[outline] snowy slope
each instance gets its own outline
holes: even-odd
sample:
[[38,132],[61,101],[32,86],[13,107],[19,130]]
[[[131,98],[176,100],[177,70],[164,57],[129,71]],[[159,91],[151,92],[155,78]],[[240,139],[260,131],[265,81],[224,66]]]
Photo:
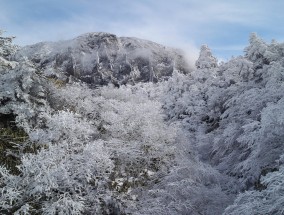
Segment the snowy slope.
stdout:
[[[182,74],[176,70],[188,71],[180,52],[148,41],[132,38],[118,38],[114,35],[102,33],[90,33],[72,40],[53,43],[41,43],[23,48],[12,58],[16,49],[9,38],[0,37],[0,214],[120,214],[147,215],[152,214],[175,215],[183,214],[226,215],[256,215],[263,214],[284,215],[284,96],[284,43],[267,43],[253,33],[243,55],[220,64],[207,45],[202,46],[195,70],[187,74]],[[116,87],[111,85],[92,88],[89,84],[71,81],[76,77],[90,84],[103,85],[112,82],[116,84],[155,81],[166,77],[174,71],[169,80],[156,83],[141,83]],[[7,54],[1,54],[1,50],[8,50]]]
[[55,42],[42,42],[37,44],[24,47],[20,50],[16,56],[18,60],[21,56],[25,56],[33,62],[39,69],[44,71],[45,75],[50,76],[55,76],[62,80],[68,80],[67,77],[72,76],[90,84],[101,85],[111,82],[115,84],[120,84],[151,81],[155,82],[171,75],[174,68],[187,73],[190,69],[185,60],[181,51],[176,49],[166,47],[150,41],[135,38],[123,37],[117,37],[116,35],[107,33],[88,33],[71,40]]

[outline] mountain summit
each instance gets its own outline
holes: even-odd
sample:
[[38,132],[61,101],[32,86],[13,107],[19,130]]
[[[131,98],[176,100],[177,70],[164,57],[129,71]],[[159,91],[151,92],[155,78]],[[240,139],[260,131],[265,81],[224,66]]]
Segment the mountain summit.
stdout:
[[177,49],[171,48],[149,41],[136,38],[126,37],[117,37],[116,35],[107,33],[87,33],[74,39],[56,42],[43,42],[23,47],[17,54],[15,58],[19,58],[24,55],[30,60],[48,77],[55,77],[64,81],[68,81],[70,77],[78,79],[93,85],[104,85],[111,82],[118,85],[129,83],[144,82],[156,82],[170,76],[174,69],[180,70],[184,73],[188,73],[190,69],[186,62],[182,51]]

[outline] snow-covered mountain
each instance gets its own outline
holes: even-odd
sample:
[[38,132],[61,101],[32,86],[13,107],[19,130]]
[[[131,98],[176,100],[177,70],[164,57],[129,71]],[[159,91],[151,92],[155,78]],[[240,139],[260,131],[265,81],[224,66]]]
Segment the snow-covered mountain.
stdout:
[[24,55],[36,65],[38,69],[43,71],[46,76],[58,78],[63,81],[67,80],[70,75],[87,83],[97,85],[102,85],[110,83],[119,84],[154,81],[155,82],[171,75],[174,69],[187,73],[190,69],[184,58],[182,51],[177,49],[171,48],[149,41],[135,38],[125,37],[117,37],[116,35],[107,33],[88,33],[71,40],[55,42],[42,42],[37,44],[24,47],[20,50],[16,56],[17,60]]
[[[220,64],[207,45],[202,46],[195,70],[187,74],[182,74],[183,57],[175,58],[179,52],[150,42],[131,38],[118,38],[113,35],[100,33],[84,35],[73,40],[54,43],[43,43],[23,48],[14,55],[17,50],[10,37],[2,37],[0,33],[0,214],[87,214],[147,215],[152,214],[175,215],[183,214],[226,215],[255,215],[264,214],[283,215],[284,195],[284,56],[284,43],[266,43],[255,34],[251,35],[245,54]],[[89,83],[103,85],[111,81],[116,84],[155,81],[168,75],[161,72],[159,78],[155,68],[162,68],[169,73],[174,69],[173,75],[164,81],[123,85],[116,87],[112,85],[93,87]],[[159,65],[164,55],[168,56],[168,67]],[[80,78],[83,82],[70,80]]]

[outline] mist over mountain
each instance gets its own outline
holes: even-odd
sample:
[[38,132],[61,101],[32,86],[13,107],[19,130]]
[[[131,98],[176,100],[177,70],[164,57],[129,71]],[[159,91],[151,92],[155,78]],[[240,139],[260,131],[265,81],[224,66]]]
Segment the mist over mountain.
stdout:
[[196,68],[190,68],[181,51],[137,38],[119,38],[114,35],[105,33],[88,33],[72,40],[56,42],[44,42],[21,48],[14,45],[12,37],[0,36],[0,214],[50,214],[147,215],[152,214],[175,215],[236,215],[283,214],[284,192],[284,44],[274,41],[267,43],[255,34],[250,35],[248,46],[244,50],[244,55],[219,63],[207,45],[201,46],[199,58],[195,63]]
[[90,84],[97,85],[104,85],[109,83],[113,83],[119,85],[128,83],[147,82],[154,82],[170,77],[174,69],[188,73],[192,68],[187,63],[181,50],[171,48],[149,41],[136,38],[122,37],[117,37],[116,35],[107,33],[88,33],[71,40],[55,42],[44,42],[24,47],[16,54],[16,59],[25,56],[34,63],[39,70],[43,71],[45,75],[50,77],[55,76],[61,80],[65,81],[71,76]]

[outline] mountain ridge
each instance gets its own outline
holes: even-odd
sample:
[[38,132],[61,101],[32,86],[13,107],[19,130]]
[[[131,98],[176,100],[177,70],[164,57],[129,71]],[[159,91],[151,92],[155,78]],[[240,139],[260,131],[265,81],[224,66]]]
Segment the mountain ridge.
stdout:
[[132,37],[118,37],[113,34],[102,32],[92,32],[83,34],[73,39],[54,42],[41,42],[33,45],[25,46],[19,50],[15,57],[17,59],[25,56],[36,65],[37,69],[42,70],[47,77],[54,77],[67,82],[74,78],[93,85],[106,85],[110,82],[118,85],[131,83],[132,84],[139,82],[156,82],[170,76],[175,69],[187,74],[191,69],[186,61],[184,53],[178,49],[167,47],[151,41]]

